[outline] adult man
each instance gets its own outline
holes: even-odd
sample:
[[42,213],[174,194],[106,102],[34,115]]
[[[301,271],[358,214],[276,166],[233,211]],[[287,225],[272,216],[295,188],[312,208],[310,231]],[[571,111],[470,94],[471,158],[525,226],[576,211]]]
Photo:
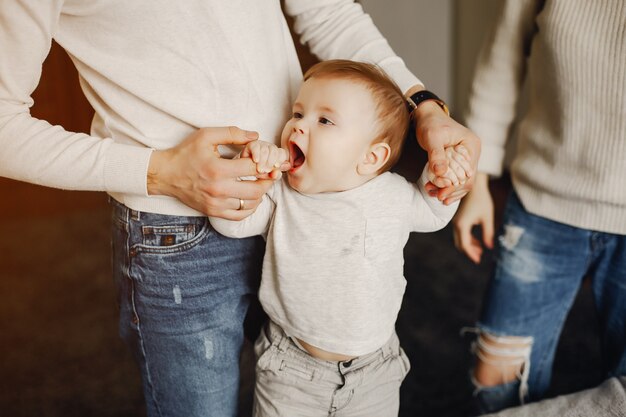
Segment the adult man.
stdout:
[[[120,300],[120,332],[134,351],[141,368],[148,415],[233,415],[236,409],[237,363],[243,336],[241,324],[258,274],[258,240],[232,240],[220,237],[208,225],[206,214],[239,220],[254,211],[271,180],[239,181],[239,177],[256,174],[255,164],[245,159],[233,160],[222,158],[233,151],[217,145],[241,145],[258,137],[275,142],[301,80],[301,71],[279,2],[195,0],[182,3],[159,0],[144,3],[113,0],[35,2],[24,0],[0,4],[0,175],[58,188],[107,191],[113,201],[113,262]],[[318,2],[286,0],[286,11],[295,18],[295,29],[321,59],[340,57],[376,62],[392,76],[409,96],[423,87],[393,53],[360,6],[349,0]],[[83,89],[96,113],[90,135],[72,133],[31,117],[28,110],[32,103],[30,95],[38,83],[41,66],[53,38],[69,53],[79,72]],[[421,103],[414,112],[422,146],[429,151],[436,172],[445,172],[443,147],[461,142],[470,150],[475,167],[479,151],[478,138],[448,117],[433,100]],[[441,198],[458,199],[469,189],[471,181],[457,190],[450,187],[441,191]]]

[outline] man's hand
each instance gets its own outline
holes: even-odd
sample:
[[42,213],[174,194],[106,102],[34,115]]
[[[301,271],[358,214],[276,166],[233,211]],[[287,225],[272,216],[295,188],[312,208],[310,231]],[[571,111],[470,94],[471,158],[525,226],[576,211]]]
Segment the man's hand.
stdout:
[[274,181],[270,179],[262,179],[255,181],[239,181],[240,177],[257,175],[257,166],[250,158],[228,159],[221,158],[218,152],[218,145],[225,144],[244,145],[258,138],[258,133],[242,130],[236,127],[201,128],[172,149],[154,151],[150,159],[147,182],[149,195],[166,195],[178,198],[183,203],[209,216],[221,217],[231,220],[241,220],[254,212],[262,197]]
[[416,135],[420,146],[428,153],[429,170],[439,177],[444,177],[448,169],[448,163],[445,152],[445,148],[462,144],[467,151],[470,169],[467,173],[468,179],[463,184],[445,186],[441,189],[431,182],[425,186],[430,195],[435,195],[446,204],[451,204],[466,195],[472,188],[480,154],[480,140],[474,133],[451,118],[433,101],[422,102],[413,112],[416,126]]
[[455,245],[459,250],[463,252],[475,263],[479,263],[483,252],[481,241],[472,236],[471,231],[474,225],[480,225],[482,228],[482,243],[489,248],[493,248],[494,224],[494,207],[488,184],[488,175],[479,172],[476,176],[476,182],[474,187],[470,193],[462,200],[458,210],[453,220]]

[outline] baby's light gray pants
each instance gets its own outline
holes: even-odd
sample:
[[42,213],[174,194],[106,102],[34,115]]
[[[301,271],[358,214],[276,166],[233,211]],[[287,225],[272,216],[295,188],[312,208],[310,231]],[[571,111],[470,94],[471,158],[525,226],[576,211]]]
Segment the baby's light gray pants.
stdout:
[[254,406],[254,417],[389,417],[397,417],[399,408],[399,388],[410,367],[408,359],[399,345],[399,341],[395,332],[386,344],[374,352],[349,361],[335,362],[316,359],[300,348],[284,332],[278,325],[270,321],[264,328],[255,344],[255,353],[257,358]]

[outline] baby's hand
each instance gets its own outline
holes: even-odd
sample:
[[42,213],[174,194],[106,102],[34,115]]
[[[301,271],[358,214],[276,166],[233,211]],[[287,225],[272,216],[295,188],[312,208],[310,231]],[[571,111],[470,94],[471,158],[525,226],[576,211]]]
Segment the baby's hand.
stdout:
[[456,145],[458,146],[445,148],[446,157],[448,161],[448,169],[443,176],[436,176],[433,172],[429,170],[428,177],[429,181],[439,188],[447,187],[452,185],[457,186],[465,183],[470,177],[469,173],[471,170],[469,153],[465,147],[461,145]]
[[260,140],[255,140],[247,144],[241,154],[241,157],[249,157],[256,163],[257,171],[260,175],[257,175],[257,178],[267,178],[276,179],[281,176],[281,171],[285,171],[290,168],[288,151],[268,142]]

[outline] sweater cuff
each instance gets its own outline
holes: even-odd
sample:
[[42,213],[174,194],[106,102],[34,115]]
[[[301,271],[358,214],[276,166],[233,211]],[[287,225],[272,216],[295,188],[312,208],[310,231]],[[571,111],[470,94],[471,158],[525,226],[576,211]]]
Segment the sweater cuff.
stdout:
[[503,163],[505,155],[505,149],[501,147],[485,145],[483,144],[478,165],[478,172],[482,172],[495,177],[501,176],[503,168]]
[[105,191],[113,193],[122,193],[148,196],[147,187],[147,172],[150,159],[153,149],[128,145],[113,143],[107,151],[104,168],[104,183]]
[[475,117],[470,114],[465,118],[466,126],[480,138],[481,142],[481,153],[478,165],[478,171],[486,173],[493,176],[497,176],[501,175],[505,156],[505,147],[508,137],[508,124],[501,124],[494,120],[486,120]]

